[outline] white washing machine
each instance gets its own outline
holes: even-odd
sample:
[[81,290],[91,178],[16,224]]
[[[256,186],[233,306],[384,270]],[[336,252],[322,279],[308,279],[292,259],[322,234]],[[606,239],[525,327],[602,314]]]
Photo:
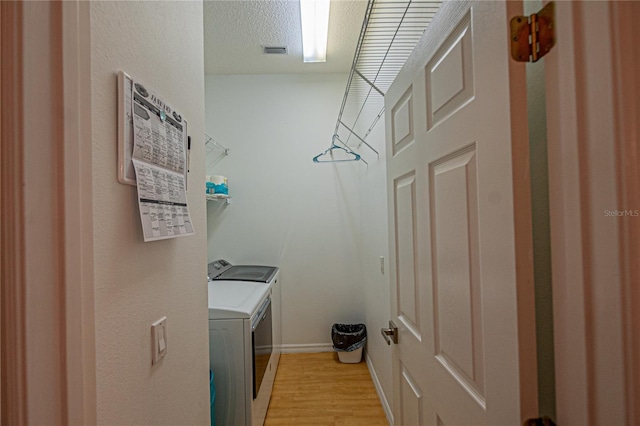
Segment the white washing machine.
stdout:
[[280,296],[279,268],[271,266],[247,265],[232,265],[223,259],[208,264],[209,334],[210,366],[213,372],[216,390],[215,411],[217,426],[246,426],[263,425],[279,360],[281,344]]

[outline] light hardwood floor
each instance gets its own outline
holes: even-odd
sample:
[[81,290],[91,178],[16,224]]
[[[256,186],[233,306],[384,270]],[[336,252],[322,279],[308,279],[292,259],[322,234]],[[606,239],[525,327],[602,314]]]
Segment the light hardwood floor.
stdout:
[[376,426],[389,425],[386,418],[365,361],[358,364],[348,364],[340,363],[335,352],[324,353],[284,354],[281,357],[264,426],[293,425],[299,426],[318,425],[355,426],[359,425]]

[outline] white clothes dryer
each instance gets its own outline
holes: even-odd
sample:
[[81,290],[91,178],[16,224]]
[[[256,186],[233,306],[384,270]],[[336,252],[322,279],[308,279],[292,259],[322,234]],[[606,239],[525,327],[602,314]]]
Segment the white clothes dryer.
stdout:
[[272,266],[248,265],[233,265],[222,259],[208,264],[209,337],[210,367],[213,371],[216,390],[215,415],[217,425],[263,425],[279,360],[281,341],[279,268]]

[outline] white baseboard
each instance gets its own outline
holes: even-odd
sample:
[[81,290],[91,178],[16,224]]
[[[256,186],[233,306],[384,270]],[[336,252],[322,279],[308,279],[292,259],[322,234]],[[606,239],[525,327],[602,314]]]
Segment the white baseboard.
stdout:
[[371,360],[367,352],[365,350],[365,360],[367,364],[371,377],[380,400],[387,419],[390,426],[394,424],[394,417],[391,408],[382,388],[379,380],[376,373]]
[[284,344],[280,346],[281,353],[285,354],[290,353],[306,353],[329,352],[335,352],[331,343],[326,344]]

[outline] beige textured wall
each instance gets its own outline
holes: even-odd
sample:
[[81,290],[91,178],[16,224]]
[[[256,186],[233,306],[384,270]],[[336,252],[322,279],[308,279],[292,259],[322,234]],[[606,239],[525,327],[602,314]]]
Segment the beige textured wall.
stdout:
[[268,75],[226,75],[206,76],[206,110],[208,134],[230,149],[230,155],[215,162],[219,150],[208,155],[208,173],[228,176],[232,204],[208,203],[209,260],[224,258],[235,264],[273,264],[281,267],[282,303],[282,333],[284,350],[314,350],[331,347],[331,327],[333,323],[364,322],[359,261],[359,205],[357,168],[350,167],[350,163],[314,164],[312,158],[329,147],[347,78],[347,74],[272,74]]
[[[202,2],[91,2],[93,154],[97,384],[98,424],[162,424],[201,425],[208,423],[209,405],[206,263],[207,258],[205,204],[201,189],[204,178],[204,99]],[[182,238],[147,243],[143,242],[135,188],[117,183],[117,105],[116,72],[125,71],[165,97],[188,121],[192,144],[188,199],[196,235]],[[163,316],[167,317],[167,354],[159,365],[151,366],[150,325]]]

